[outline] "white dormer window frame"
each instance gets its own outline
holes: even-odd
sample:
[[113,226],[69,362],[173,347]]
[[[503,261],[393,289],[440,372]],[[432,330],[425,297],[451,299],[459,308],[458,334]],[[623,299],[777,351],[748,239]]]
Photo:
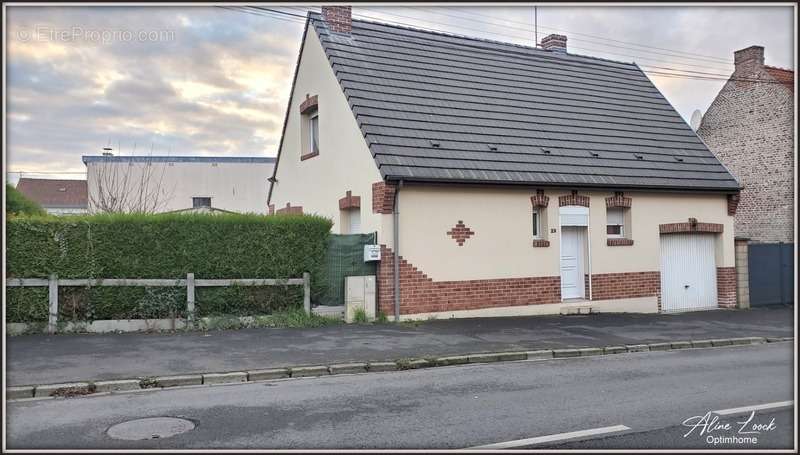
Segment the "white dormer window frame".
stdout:
[[309,114],[308,123],[309,121],[309,139],[308,137],[309,150],[307,150],[307,154],[319,154],[319,114],[318,110]]

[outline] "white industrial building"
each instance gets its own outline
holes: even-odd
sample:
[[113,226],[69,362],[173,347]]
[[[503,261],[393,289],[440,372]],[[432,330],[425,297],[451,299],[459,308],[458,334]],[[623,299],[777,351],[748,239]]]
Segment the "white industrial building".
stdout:
[[275,162],[274,157],[155,156],[117,156],[105,154],[92,156],[83,156],[83,161],[87,168],[88,204],[89,212],[116,211],[130,212],[221,211],[267,214],[267,196]]

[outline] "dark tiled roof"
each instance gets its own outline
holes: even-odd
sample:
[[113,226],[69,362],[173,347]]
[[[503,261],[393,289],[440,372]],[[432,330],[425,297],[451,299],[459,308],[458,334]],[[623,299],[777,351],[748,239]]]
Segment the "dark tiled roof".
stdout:
[[448,181],[608,187],[654,187],[676,189],[737,190],[738,184],[636,65],[570,54],[559,54],[529,47],[354,20],[351,36],[331,33],[318,14],[311,13],[311,20],[383,176],[389,180]]
[[88,202],[87,184],[86,180],[68,180],[44,179],[20,178],[16,188],[25,196],[46,208],[87,208]]
[[777,80],[783,85],[790,89],[790,90],[794,91],[794,72],[791,70],[776,67],[766,66],[764,67],[768,74]]

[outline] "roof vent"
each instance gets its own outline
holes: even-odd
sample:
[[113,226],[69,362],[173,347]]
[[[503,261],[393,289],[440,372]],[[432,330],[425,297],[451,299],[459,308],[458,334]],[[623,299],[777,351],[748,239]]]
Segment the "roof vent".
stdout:
[[683,162],[684,160],[683,158],[676,156],[674,157],[676,161]]
[[552,151],[548,149],[544,149],[544,147],[542,150],[544,154],[550,154],[551,152]]
[[62,187],[57,190],[60,192],[65,192],[68,190],[64,187]]
[[595,152],[590,152],[592,157],[599,157],[599,153]]
[[643,160],[643,155],[635,154],[634,155],[637,160]]
[[498,149],[498,147],[496,145],[492,144],[487,144],[488,148],[493,151],[497,151]]
[[431,147],[432,146],[436,148],[440,147],[440,141],[430,140]]

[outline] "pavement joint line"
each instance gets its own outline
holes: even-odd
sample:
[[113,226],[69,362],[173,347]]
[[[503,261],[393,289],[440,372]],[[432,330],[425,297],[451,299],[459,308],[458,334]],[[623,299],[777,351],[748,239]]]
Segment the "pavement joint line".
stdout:
[[[561,348],[544,350],[491,352],[445,355],[437,357],[417,358],[404,358],[391,361],[376,361],[345,364],[349,366],[358,364],[359,368],[357,372],[341,372],[349,375],[433,368],[437,367],[534,360],[564,360],[587,357],[601,357],[642,352],[657,352],[650,347],[656,343],[631,345],[621,345],[598,347]],[[114,394],[156,390],[202,387],[216,385],[230,385],[278,381],[291,378],[333,376],[331,369],[344,364],[332,364],[330,365],[310,365],[218,372],[191,373],[152,377],[158,385],[129,390],[113,390]],[[678,341],[659,343],[670,348],[660,350],[660,352],[686,349],[690,347],[694,349],[713,349],[743,347],[761,344],[793,341],[795,337],[737,337],[709,340]],[[37,388],[50,389],[57,385],[61,386],[83,383],[76,382],[67,384],[46,384],[15,386],[9,386],[6,390],[6,401],[26,401],[57,398],[58,397],[36,395]],[[246,380],[239,382],[227,382],[220,384],[207,383],[203,380],[205,376],[223,376],[237,374]],[[94,384],[104,382],[142,381],[142,377],[83,382]],[[101,396],[105,391],[83,394],[78,397]],[[449,363],[458,357],[459,363]],[[744,344],[745,338],[751,342]],[[256,373],[269,373],[262,376]],[[26,394],[30,389],[30,397]],[[361,372],[362,365],[366,368]],[[293,371],[302,374],[295,375]],[[274,374],[279,377],[270,377]]]
[[556,442],[589,436],[595,436],[621,432],[631,430],[631,428],[624,425],[615,425],[611,426],[576,431],[549,435],[529,438],[502,442],[468,448],[467,450],[504,449],[515,448],[544,443],[551,442]]
[[784,401],[768,403],[758,405],[754,405],[735,408],[731,408],[722,410],[712,411],[714,413],[720,415],[727,415],[738,414],[752,411],[756,411],[779,408],[794,406],[794,400],[787,400],[789,401]]

